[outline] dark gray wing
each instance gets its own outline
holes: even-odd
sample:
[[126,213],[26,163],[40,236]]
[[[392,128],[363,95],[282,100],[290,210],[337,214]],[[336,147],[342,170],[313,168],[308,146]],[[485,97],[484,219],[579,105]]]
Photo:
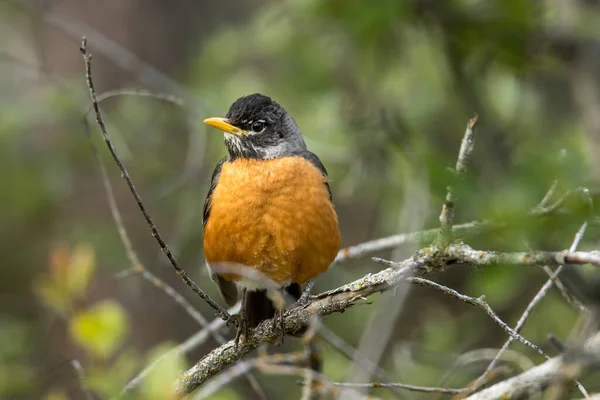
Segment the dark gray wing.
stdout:
[[[221,295],[228,305],[231,306],[237,302],[238,294],[237,287],[234,282],[225,280],[220,276],[214,273],[208,262],[206,264],[211,280],[216,284]],[[229,157],[223,157],[218,163],[211,177],[211,184],[204,204],[203,213],[203,228],[205,228],[210,215],[210,211],[212,196],[215,187],[217,186],[223,164],[229,160]]]
[[[301,156],[310,162],[322,173],[324,177],[328,178],[328,174],[326,169],[318,157],[313,153],[309,151],[304,151],[299,155]],[[327,181],[325,184],[329,194],[329,199],[332,200],[332,195],[330,187]]]

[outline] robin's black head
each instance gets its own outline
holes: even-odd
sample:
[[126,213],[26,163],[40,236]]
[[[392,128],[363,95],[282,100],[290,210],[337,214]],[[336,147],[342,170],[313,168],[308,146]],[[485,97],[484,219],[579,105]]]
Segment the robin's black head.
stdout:
[[280,105],[266,96],[257,93],[242,97],[235,101],[224,118],[208,118],[203,122],[224,132],[226,146],[232,159],[239,158],[271,159],[300,153],[307,149],[300,131],[295,122]]

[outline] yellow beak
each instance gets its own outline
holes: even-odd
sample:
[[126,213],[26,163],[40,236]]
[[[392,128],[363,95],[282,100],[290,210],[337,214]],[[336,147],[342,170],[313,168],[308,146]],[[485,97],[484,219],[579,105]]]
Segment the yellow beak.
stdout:
[[248,136],[248,133],[246,131],[234,126],[230,124],[228,119],[224,118],[216,117],[208,118],[203,121],[206,124],[210,126],[225,132],[238,136]]

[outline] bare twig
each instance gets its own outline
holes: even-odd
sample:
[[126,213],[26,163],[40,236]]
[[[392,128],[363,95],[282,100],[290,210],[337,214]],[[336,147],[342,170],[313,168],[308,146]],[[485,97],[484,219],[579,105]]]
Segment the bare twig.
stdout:
[[505,322],[501,320],[484,299],[484,296],[477,298],[472,297],[461,294],[455,290],[426,279],[417,277],[411,277],[406,280],[412,283],[416,283],[420,285],[433,287],[433,288],[458,299],[468,304],[478,306],[482,308],[495,323],[499,325],[502,329],[506,331],[513,340],[517,340],[541,355],[546,354],[538,346],[528,341],[508,326]]
[[[478,116],[476,115],[469,120],[461,145],[456,165],[454,171],[456,177],[460,177],[466,170],[474,149],[475,130],[478,120]],[[454,204],[456,200],[456,196],[453,192],[452,186],[448,186],[446,200],[444,204],[439,218],[442,228],[441,232],[447,242],[451,238],[454,215]]]
[[122,243],[125,248],[127,256],[132,265],[131,269],[126,270],[118,273],[117,278],[126,276],[132,272],[141,274],[143,278],[149,281],[156,287],[164,292],[178,304],[196,321],[203,327],[207,326],[209,322],[180,294],[145,268],[134,250],[128,234],[123,222],[122,217],[117,204],[112,186],[110,182],[106,168],[96,146],[90,136],[90,128],[87,119],[84,117],[84,124],[86,133],[90,141],[91,147],[96,159],[101,175],[101,180],[105,189],[110,211],[118,231]]
[[[566,193],[559,199],[550,205],[546,205],[541,203],[530,211],[530,215],[535,216],[539,216],[551,214],[559,209],[564,205],[567,200],[576,195],[580,195],[588,199],[591,197],[590,192],[588,188],[584,187],[581,187],[571,190]],[[544,197],[543,201],[547,197]]]
[[[545,296],[551,287],[554,281],[563,269],[564,264],[558,266],[554,273],[544,284],[528,305],[515,326],[514,331],[519,334],[523,328],[525,323],[533,310],[537,305]],[[472,387],[478,387],[485,378],[485,375],[495,367],[504,352],[511,345],[514,340],[515,339],[511,336],[504,344],[496,356],[489,365],[481,376]],[[569,250],[571,252],[575,251],[583,237],[587,228],[587,222],[584,222],[576,234],[572,244]],[[585,389],[580,385],[580,389],[585,393]]]
[[87,400],[94,400],[94,397],[90,389],[85,376],[85,373],[81,364],[77,359],[71,360],[71,364],[76,373],[81,386],[81,390],[82,390]]
[[[559,373],[567,360],[562,356],[558,356],[547,361],[516,376],[498,383],[490,387],[468,397],[467,400],[506,400],[520,398],[529,393],[543,389],[553,382],[559,377]],[[584,346],[584,350],[587,354],[598,355],[600,351],[600,333],[597,333],[587,341]],[[579,375],[586,368],[582,368],[578,372]],[[571,379],[576,378],[573,375]]]
[[[361,303],[370,295],[395,288],[410,276],[421,275],[430,271],[443,269],[451,265],[475,265],[482,266],[503,263],[533,265],[557,264],[565,259],[571,260],[562,252],[503,253],[478,251],[460,243],[454,243],[441,250],[437,248],[420,250],[411,258],[401,262],[393,262],[377,259],[376,260],[385,264],[387,268],[375,274],[368,274],[362,278],[335,289],[313,296],[306,306],[290,309],[285,316],[286,333],[296,333],[307,326],[312,315],[322,316],[342,311]],[[236,348],[231,341],[212,351],[180,377],[176,385],[176,391],[180,394],[187,394],[227,367],[255,349],[262,343],[275,340],[278,336],[278,331],[271,331],[272,321],[265,321],[253,330],[245,344]]]
[[171,263],[177,273],[192,290],[212,307],[217,315],[224,320],[231,320],[231,316],[208,295],[197,286],[180,266],[177,260],[168,247],[162,238],[153,220],[148,213],[130,177],[126,168],[117,154],[108,134],[104,122],[97,100],[96,93],[93,82],[91,68],[91,56],[87,51],[87,42],[84,36],[82,40],[80,49],[83,56],[85,66],[87,83],[98,124],[105,142],[112,156],[119,168],[123,177],[136,201],[150,228],[153,236],[157,241],[161,249],[165,254]]
[[530,213],[535,211],[536,210],[542,209],[546,207],[552,197],[553,197],[557,187],[558,187],[558,181],[556,178],[552,183],[549,189],[540,202],[532,209]]
[[[342,311],[361,303],[366,296],[391,289],[399,284],[407,277],[412,275],[423,267],[426,261],[425,259],[407,259],[400,268],[389,268],[374,274],[370,274],[360,279],[333,290],[314,296],[306,306],[292,309],[285,314],[285,328],[287,333],[295,333],[307,327],[313,315],[322,316]],[[280,334],[277,329],[273,330],[272,321],[268,320],[262,323],[250,333],[245,343],[236,347],[233,341],[226,343],[205,356],[197,364],[181,375],[176,384],[175,391],[180,395],[189,393],[225,368],[234,363],[263,343],[276,340]]]
[[354,388],[393,388],[404,389],[410,391],[426,393],[434,393],[457,394],[462,393],[468,389],[458,389],[439,387],[432,387],[412,385],[405,384],[399,383],[385,383],[381,382],[361,383],[335,382],[331,382],[331,384],[337,386],[341,387]]
[[[225,326],[226,321],[219,319],[215,319],[205,328],[197,332],[185,341],[169,351],[160,356],[150,364],[130,381],[128,383],[121,392],[121,396],[136,389],[142,382],[150,372],[164,360],[174,355],[181,354],[187,354],[201,345],[210,337],[212,332],[219,332],[219,330]],[[227,311],[231,314],[236,313],[239,309],[239,303]]]
[[[323,375],[308,368],[302,367],[308,363],[306,352],[295,352],[297,353],[277,354],[256,358],[246,361],[239,362],[228,370],[209,382],[198,394],[195,398],[199,400],[201,399],[208,398],[242,374],[255,369],[267,374],[303,376],[309,373],[316,382],[313,386],[313,394],[329,394],[333,397],[341,396],[345,399],[367,399],[350,389],[345,390],[337,388],[326,379]],[[368,399],[374,399],[372,396]]]
[[305,359],[308,367],[305,374],[305,379],[307,383],[304,387],[301,400],[320,400],[320,392],[319,387],[321,384],[319,376],[322,376],[323,366],[323,356],[321,348],[318,342],[317,332],[321,327],[318,317],[314,316],[309,327],[305,333],[302,339],[305,345]]
[[[392,249],[407,244],[417,244],[430,242],[440,235],[440,229],[430,229],[428,230],[399,234],[373,240],[367,241],[357,245],[344,248],[339,251],[334,263],[338,263],[349,259],[353,259],[367,256],[380,251]],[[452,231],[454,237],[460,237],[469,234],[479,234],[503,227],[488,221],[474,221],[467,223],[453,226]]]
[[[364,371],[371,373],[374,377],[380,381],[390,381],[391,377],[377,365],[363,355],[362,353],[346,342],[334,332],[325,326],[320,326],[319,331],[319,336],[334,349],[349,359]],[[393,388],[387,388],[397,396],[401,398],[401,394]]]

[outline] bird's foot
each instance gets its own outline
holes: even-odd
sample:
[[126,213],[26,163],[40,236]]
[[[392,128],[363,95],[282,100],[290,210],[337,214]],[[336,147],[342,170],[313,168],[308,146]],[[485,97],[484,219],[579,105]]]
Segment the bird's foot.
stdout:
[[285,333],[285,322],[284,317],[285,309],[276,309],[275,314],[273,319],[273,323],[272,330],[278,333],[278,335],[275,341],[276,346],[283,344]]
[[248,339],[248,332],[249,332],[247,315],[243,307],[234,317],[236,327],[237,327],[236,335],[234,343],[237,348],[239,344],[241,338],[241,343],[244,344]]
[[314,280],[311,280],[307,282],[305,289],[296,303],[295,306],[302,307],[304,307],[308,302],[311,292],[312,289],[314,285]]

